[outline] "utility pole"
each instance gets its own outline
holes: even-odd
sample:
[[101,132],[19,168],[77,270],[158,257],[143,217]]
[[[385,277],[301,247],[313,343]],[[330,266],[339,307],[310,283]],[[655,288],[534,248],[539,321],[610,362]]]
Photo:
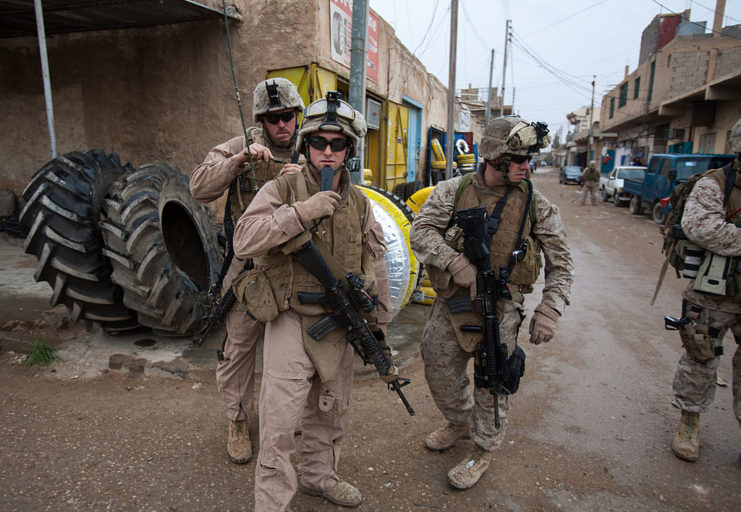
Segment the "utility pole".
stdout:
[[[351,49],[351,60],[348,102],[354,109],[363,114],[365,113],[366,73],[366,54],[368,7],[368,0],[354,0],[352,10]],[[351,182],[356,185],[361,183],[364,165],[364,137],[359,142],[356,161],[351,167],[350,172]]]
[[512,113],[514,116],[515,112],[514,106],[515,104],[515,94],[516,90],[513,86],[512,99]]
[[46,41],[45,28],[41,0],[35,0],[34,4],[36,21],[40,55],[47,118],[47,122],[50,139],[51,158],[56,158],[57,154],[52,95]]
[[588,130],[589,136],[589,141],[590,153],[593,154],[593,121],[594,96],[595,90],[595,85],[596,75],[593,75],[593,81],[591,82],[592,88],[591,103],[590,108],[589,131]]
[[500,116],[504,116],[505,87],[505,83],[506,69],[508,50],[508,46],[510,39],[510,26],[511,20],[506,20],[505,41],[504,49],[503,70],[502,80],[501,95]]
[[458,6],[458,0],[451,0],[450,38],[450,42],[448,94],[448,116],[446,154],[446,165],[445,178],[449,180],[452,176],[452,170],[454,150],[455,126],[454,120],[455,104],[456,68],[457,28]]
[[486,111],[486,125],[488,126],[491,116],[491,99],[492,79],[494,66],[495,50],[492,48],[491,53],[490,69],[489,80],[489,86],[487,94]]

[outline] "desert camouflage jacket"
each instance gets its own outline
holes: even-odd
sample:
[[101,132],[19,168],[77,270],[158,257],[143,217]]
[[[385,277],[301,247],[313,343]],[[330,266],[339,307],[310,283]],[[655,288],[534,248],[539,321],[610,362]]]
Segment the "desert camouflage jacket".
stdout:
[[[530,234],[541,243],[545,261],[545,286],[543,292],[542,303],[561,313],[569,302],[571,284],[573,280],[573,265],[558,207],[554,205],[535,189],[533,197],[536,208],[536,221]],[[417,258],[426,265],[433,265],[442,270],[459,254],[444,242],[444,234],[454,213],[455,196],[462,176],[451,179],[438,183],[420,210],[414,221],[410,235],[410,244]]]

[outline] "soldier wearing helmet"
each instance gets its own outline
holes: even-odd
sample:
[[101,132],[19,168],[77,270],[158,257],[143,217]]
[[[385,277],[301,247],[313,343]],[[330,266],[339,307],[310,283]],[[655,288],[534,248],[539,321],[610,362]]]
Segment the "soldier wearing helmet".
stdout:
[[[524,316],[524,294],[530,293],[541,269],[541,252],[545,254],[545,285],[541,301],[535,308],[530,324],[530,343],[549,342],[555,334],[557,323],[569,300],[573,266],[558,208],[537,191],[526,177],[529,159],[549,144],[548,127],[542,123],[531,123],[519,117],[498,117],[487,126],[479,146],[479,155],[483,160],[476,172],[438,183],[414,220],[410,236],[411,248],[424,264],[437,295],[423,333],[421,352],[425,365],[425,376],[433,398],[447,421],[446,425],[430,434],[424,441],[429,450],[446,450],[459,439],[470,435],[473,444],[466,456],[448,472],[449,484],[458,489],[470,488],[479,480],[490,464],[492,452],[502,444],[507,424],[508,399],[506,394],[496,394],[499,416],[498,424],[493,394],[486,387],[475,387],[471,394],[466,368],[482,335],[462,326],[483,325],[482,313],[452,305],[477,300],[477,269],[464,254],[462,231],[453,223],[458,211],[484,206],[489,214],[488,224],[490,264],[497,278],[505,279],[511,298],[498,300],[499,335],[511,361],[519,358],[524,364],[524,352],[517,345],[517,335]],[[509,279],[499,272],[502,267],[509,269]]]
[[581,178],[583,189],[581,204],[582,206],[586,205],[587,196],[591,193],[591,205],[596,206],[596,194],[598,186],[600,173],[596,168],[596,164],[594,160],[590,160],[588,165],[582,173]]
[[707,410],[714,398],[718,369],[723,348],[722,340],[729,329],[733,334],[737,347],[732,361],[733,385],[733,411],[741,427],[741,347],[741,293],[741,171],[741,119],[737,120],[731,131],[728,143],[728,151],[737,157],[725,167],[708,171],[697,181],[687,197],[681,220],[681,227],[688,240],[705,252],[700,267],[683,293],[681,328],[679,333],[685,352],[680,358],[673,382],[673,405],[681,410],[680,423],[672,441],[672,451],[678,458],[692,462],[699,458],[700,414]]
[[[288,79],[272,78],[258,83],[254,91],[253,116],[256,125],[247,130],[247,140],[241,135],[211,149],[203,163],[194,170],[189,185],[194,198],[205,203],[217,200],[228,190],[224,221],[225,229],[230,246],[234,224],[252,200],[256,190],[281,172],[298,172],[301,166],[290,162],[294,153],[298,117],[304,106],[297,89]],[[226,313],[227,336],[216,371],[217,386],[226,406],[229,422],[227,450],[230,461],[239,464],[248,462],[253,454],[248,429],[248,420],[253,404],[255,359],[257,343],[262,325],[249,317],[236,306]],[[233,280],[250,262],[236,258],[226,259],[223,269],[228,269],[223,279],[222,293],[226,291]]]
[[[298,136],[297,149],[307,157],[301,172],[282,175],[264,186],[239,220],[235,232],[235,254],[241,258],[254,258],[256,268],[234,285],[238,298],[248,303],[258,301],[250,311],[267,323],[263,348],[263,375],[260,396],[260,446],[255,479],[255,510],[287,510],[299,484],[302,491],[344,506],[358,506],[362,500],[360,491],[337,475],[341,440],[345,433],[353,376],[353,350],[341,328],[330,332],[317,344],[306,330],[328,314],[321,304],[305,304],[298,298],[301,292],[321,293],[324,289],[314,276],[290,257],[291,252],[310,239],[330,252],[336,264],[347,273],[363,274],[368,295],[377,296],[376,318],[377,330],[385,333],[385,326],[391,319],[390,295],[384,257],[386,250],[380,225],[376,222],[368,198],[352,183],[344,163],[355,154],[359,140],[366,132],[364,117],[333,93],[307,106]],[[299,483],[291,462],[295,451],[294,428],[300,418],[302,422],[303,448],[298,465]],[[322,174],[326,176],[327,188],[321,190]]]

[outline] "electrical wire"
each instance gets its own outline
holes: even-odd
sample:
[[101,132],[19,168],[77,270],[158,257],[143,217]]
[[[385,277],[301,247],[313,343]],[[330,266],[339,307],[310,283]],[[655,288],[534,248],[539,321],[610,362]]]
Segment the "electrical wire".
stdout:
[[[537,64],[547,72],[556,78],[556,79],[575,92],[586,97],[591,97],[591,81],[589,86],[585,85],[586,80],[582,80],[568,74],[556,68],[538,56],[530,49],[515,35],[513,35],[512,44],[521,50]],[[585,83],[579,83],[580,80]]]
[[[733,39],[741,40],[741,38],[722,33],[711,28],[709,29],[706,26],[699,23],[688,20],[688,22],[702,28],[705,30],[710,30],[711,33],[714,33]],[[658,1],[656,0],[651,0],[656,4],[660,6],[661,8],[665,9],[671,14],[679,16],[682,15],[673,11]]]
[[[718,11],[712,8],[706,6],[696,1],[694,1],[695,4],[700,6],[709,11],[715,13],[713,14],[718,14]],[[730,16],[726,16],[724,12],[723,16],[728,19],[736,22],[741,23],[741,20],[738,20]]]
[[433,9],[433,14],[424,35],[415,49],[412,53],[415,56],[417,51],[424,42],[427,37],[434,22],[437,12],[439,0],[435,0],[435,3]]
[[608,0],[601,0],[591,5],[566,17],[543,27],[539,28],[538,30],[524,36],[522,37],[528,37],[531,35],[539,33],[546,29],[551,27],[562,22],[572,18],[575,16],[595,7],[603,3]]

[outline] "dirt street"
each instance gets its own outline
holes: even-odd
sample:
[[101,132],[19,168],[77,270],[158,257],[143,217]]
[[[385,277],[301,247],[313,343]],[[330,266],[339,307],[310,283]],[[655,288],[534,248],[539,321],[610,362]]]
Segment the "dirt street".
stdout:
[[[354,483],[365,497],[359,510],[642,511],[741,510],[741,432],[732,411],[730,386],[718,387],[712,408],[702,416],[701,458],[694,464],[681,461],[670,452],[670,442],[680,414],[670,404],[673,373],[681,352],[677,334],[662,330],[664,314],[680,314],[680,293],[686,282],[675,279],[671,268],[655,306],[649,306],[661,261],[659,228],[647,217],[635,217],[609,203],[579,207],[580,188],[558,184],[555,171],[545,170],[534,175],[535,185],[561,208],[577,270],[571,305],[562,318],[555,340],[536,347],[527,343],[527,318],[520,340],[529,358],[520,390],[512,399],[508,436],[488,472],[474,488],[460,493],[447,486],[446,473],[471,447],[468,439],[442,453],[430,453],[421,444],[426,434],[444,423],[430,397],[417,349],[427,307],[411,304],[389,329],[406,362],[401,373],[413,380],[404,390],[417,415],[411,418],[393,393],[367,371],[360,372],[355,384],[347,438],[343,442],[340,475]],[[111,339],[83,325],[67,325],[63,308],[47,309],[48,287],[31,282],[35,260],[24,257],[18,240],[0,240],[0,424],[0,511],[101,511],[105,510],[190,511],[252,510],[255,461],[241,467],[230,463],[225,452],[227,422],[214,382],[216,335],[201,349],[191,350],[189,340],[166,340],[139,334]],[[35,338],[59,348],[60,361],[46,368],[23,366],[19,361]],[[321,499],[298,494],[293,504],[296,510],[339,510]],[[730,384],[730,359],[736,345],[729,334],[719,376]],[[526,300],[529,312],[538,304],[540,290]],[[257,440],[257,422],[255,417],[250,430]]]

